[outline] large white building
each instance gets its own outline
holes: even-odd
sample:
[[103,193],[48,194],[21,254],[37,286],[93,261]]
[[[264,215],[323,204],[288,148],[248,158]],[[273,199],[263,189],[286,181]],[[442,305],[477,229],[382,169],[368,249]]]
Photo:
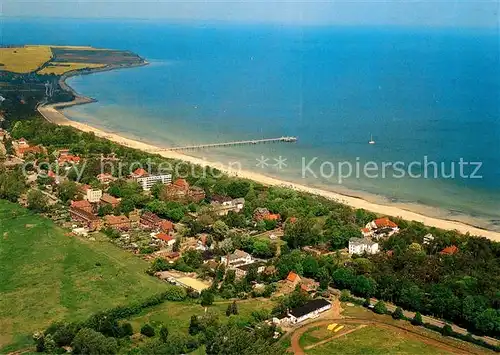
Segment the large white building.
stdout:
[[84,189],[85,192],[84,199],[91,203],[95,203],[99,202],[103,194],[102,190],[98,189],[86,188],[88,189]]
[[140,184],[143,189],[143,190],[148,191],[155,183],[159,182],[163,184],[170,184],[172,181],[172,175],[170,174],[162,174],[160,175],[150,175],[136,178],[136,181]]
[[304,321],[308,319],[317,318],[319,314],[326,311],[332,307],[331,303],[324,299],[320,299],[322,298],[310,301],[304,305],[290,310],[280,316],[273,319],[273,322],[277,324],[296,324]]
[[366,238],[351,238],[349,241],[349,254],[362,254],[365,252],[369,254],[374,254],[378,253],[379,249],[379,247],[378,243],[373,241]]
[[221,263],[225,265],[234,265],[236,264],[241,265],[253,263],[254,261],[251,255],[241,250],[237,250],[232,254],[227,255],[229,256],[222,256],[221,259]]

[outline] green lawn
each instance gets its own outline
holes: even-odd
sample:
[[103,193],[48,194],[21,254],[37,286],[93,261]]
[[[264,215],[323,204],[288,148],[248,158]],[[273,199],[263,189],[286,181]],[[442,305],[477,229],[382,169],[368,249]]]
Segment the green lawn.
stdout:
[[[183,302],[166,302],[162,304],[144,311],[143,313],[128,320],[132,325],[135,332],[139,332],[142,325],[149,323],[156,326],[163,322],[168,328],[170,333],[187,333],[190,321],[191,315],[203,315],[206,309],[193,300],[187,300]],[[251,313],[256,310],[266,309],[271,310],[274,305],[273,301],[256,299],[245,300],[237,301],[238,311],[238,315],[232,315],[231,318],[236,321],[244,323],[251,319]],[[228,305],[231,301],[219,301],[206,308],[208,312],[219,314],[221,320],[229,319],[225,314]]]
[[414,339],[411,339],[397,332],[372,326],[368,326],[342,337],[340,337],[320,346],[306,351],[307,354],[312,355],[345,354],[343,355],[381,355],[392,354],[407,355],[436,354],[451,354],[440,349],[426,344]]
[[60,320],[82,320],[97,311],[107,309],[122,304],[127,304],[164,291],[164,283],[144,273],[147,267],[146,262],[110,243],[103,238],[93,241],[68,236],[65,231],[57,227],[49,220],[35,215],[17,205],[0,200],[0,258],[2,267],[0,269],[0,353],[31,344],[31,332],[38,330],[42,330],[52,322]]

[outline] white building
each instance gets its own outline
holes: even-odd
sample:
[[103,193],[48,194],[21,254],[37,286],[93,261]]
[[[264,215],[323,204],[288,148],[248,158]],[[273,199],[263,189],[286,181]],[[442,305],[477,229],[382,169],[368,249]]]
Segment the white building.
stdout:
[[247,274],[249,269],[252,267],[256,267],[258,275],[259,274],[260,274],[265,270],[266,264],[263,262],[256,262],[254,263],[238,265],[234,267],[235,273],[237,277],[243,277]]
[[225,264],[226,265],[232,265],[237,264],[241,265],[253,263],[253,259],[251,255],[241,250],[234,250],[236,251],[232,254],[227,255],[229,256],[222,256],[221,259],[221,263]]
[[426,234],[423,238],[423,244],[430,244],[434,239],[433,235],[429,233],[430,234]]
[[244,208],[245,200],[244,198],[238,198],[234,199],[230,199],[219,202],[220,201],[212,202],[212,206],[214,206],[215,212],[219,215],[226,215],[231,211],[238,213]]
[[87,188],[86,190],[85,188],[85,194],[83,197],[84,200],[86,200],[91,203],[96,203],[100,201],[103,194],[102,190],[98,189]]
[[365,230],[370,232],[372,236],[377,237],[389,237],[394,234],[399,232],[399,227],[392,221],[386,217],[382,217],[384,218],[379,218],[367,224],[362,232],[366,237]]
[[349,254],[362,254],[365,252],[369,254],[374,254],[378,253],[379,249],[379,247],[378,243],[370,240],[366,238],[351,238],[349,241]]
[[172,175],[170,174],[164,174],[160,175],[156,175],[146,176],[136,178],[136,181],[140,184],[143,189],[143,190],[148,191],[155,183],[159,182],[163,184],[170,184],[172,181]]
[[317,318],[319,314],[326,311],[331,308],[331,303],[324,299],[316,299],[311,301],[310,301],[304,305],[293,309],[284,314],[280,317],[274,318],[273,322],[278,324],[287,323],[296,324],[304,321],[308,319]]

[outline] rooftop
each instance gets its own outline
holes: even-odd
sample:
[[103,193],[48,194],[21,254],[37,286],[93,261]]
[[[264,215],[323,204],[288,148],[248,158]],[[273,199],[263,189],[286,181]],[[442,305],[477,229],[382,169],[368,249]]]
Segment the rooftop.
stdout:
[[382,217],[384,218],[380,218],[373,221],[377,227],[378,228],[397,228],[398,226],[393,222],[386,217]]
[[295,280],[299,277],[295,272],[291,271],[290,272],[287,277],[286,280],[291,282],[295,282]]
[[110,225],[113,225],[127,223],[129,222],[129,220],[126,216],[122,215],[118,216],[110,215],[108,215],[104,217],[106,223]]
[[84,209],[88,209],[92,208],[91,203],[86,200],[81,200],[79,201],[71,201],[71,207],[75,208]]
[[147,171],[142,168],[139,168],[135,170],[132,174],[133,176],[138,177],[142,177],[148,175]]
[[165,241],[166,242],[176,239],[172,237],[166,234],[166,233],[161,232],[157,234],[156,233],[155,238]]
[[262,262],[254,262],[256,263],[245,264],[237,266],[237,268],[244,271],[248,271],[251,267],[261,267],[266,265],[266,263]]
[[322,308],[330,304],[331,303],[324,299],[317,299],[310,301],[304,305],[303,306],[292,309],[289,313],[295,317],[298,318]]
[[460,250],[454,245],[452,245],[445,248],[441,251],[440,250],[440,254],[445,255],[451,255],[455,254]]
[[120,200],[106,193],[103,193],[102,198],[101,196],[101,201],[110,204],[117,204],[121,201]]

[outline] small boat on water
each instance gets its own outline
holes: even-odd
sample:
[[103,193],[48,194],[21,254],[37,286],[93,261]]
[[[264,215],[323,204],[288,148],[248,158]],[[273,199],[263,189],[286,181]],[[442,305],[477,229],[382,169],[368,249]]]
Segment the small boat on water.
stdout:
[[375,144],[375,140],[374,142],[373,137],[372,134],[369,142],[369,144]]

